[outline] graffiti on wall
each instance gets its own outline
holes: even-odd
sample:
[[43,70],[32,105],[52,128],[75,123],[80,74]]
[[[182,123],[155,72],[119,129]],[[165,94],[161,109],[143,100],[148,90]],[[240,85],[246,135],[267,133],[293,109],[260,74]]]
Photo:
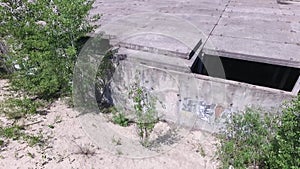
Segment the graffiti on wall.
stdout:
[[230,115],[232,111],[230,109],[226,109],[219,105],[213,104],[209,104],[206,102],[202,100],[197,100],[189,98],[185,98],[182,100],[181,109],[183,111],[185,111],[195,113],[199,119],[209,122],[214,122],[215,120],[225,116]]

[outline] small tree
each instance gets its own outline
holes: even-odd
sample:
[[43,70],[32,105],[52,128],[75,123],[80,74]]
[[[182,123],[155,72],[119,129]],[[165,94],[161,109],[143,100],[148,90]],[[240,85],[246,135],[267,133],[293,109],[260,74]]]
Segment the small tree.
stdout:
[[150,146],[149,145],[149,139],[150,135],[154,128],[156,123],[159,121],[158,114],[156,110],[156,98],[150,94],[150,93],[145,87],[141,86],[139,82],[135,82],[131,87],[130,96],[133,99],[136,118],[136,120],[138,131],[138,135],[140,136],[142,145],[146,147]]
[[92,31],[95,27],[90,25],[91,21],[99,19],[98,15],[87,20],[88,13],[92,7],[94,0],[38,0],[34,1],[14,0],[1,0],[0,9],[0,14],[1,18],[0,25],[0,37],[7,45],[9,49],[9,53],[5,57],[6,63],[17,70],[13,73],[12,82],[13,86],[17,89],[23,89],[42,98],[46,99],[59,96],[70,91],[72,75],[75,62],[81,46],[77,43],[80,38]]

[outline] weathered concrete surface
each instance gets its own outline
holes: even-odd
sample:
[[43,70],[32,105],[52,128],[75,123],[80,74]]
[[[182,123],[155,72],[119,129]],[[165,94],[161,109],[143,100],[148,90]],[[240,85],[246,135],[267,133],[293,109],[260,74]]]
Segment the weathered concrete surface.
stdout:
[[230,54],[233,53],[233,57],[247,60],[293,67],[300,68],[300,21],[299,12],[300,6],[289,6],[276,4],[276,1],[250,1],[240,0],[238,1],[231,1],[225,11],[216,27],[209,38],[208,41],[214,44],[214,48],[207,47],[208,51],[215,50],[222,51],[226,57],[231,57],[226,52]]
[[[199,75],[194,75],[185,70],[179,70],[175,59],[166,66],[163,61],[153,62],[146,56],[151,56],[145,52],[133,52],[127,51],[131,54],[126,61],[122,61],[119,66],[117,73],[114,78],[112,87],[114,100],[118,106],[122,105],[130,109],[132,104],[127,100],[128,90],[135,81],[135,76],[137,75],[137,71],[142,72],[143,76],[137,76],[143,81],[147,82],[146,86],[155,92],[158,99],[166,105],[166,109],[158,109],[160,113],[164,115],[163,118],[169,121],[178,122],[184,121],[183,125],[190,127],[195,124],[195,128],[213,132],[217,131],[222,125],[226,118],[233,113],[241,111],[248,107],[259,108],[263,107],[266,111],[274,111],[273,108],[277,108],[283,101],[291,99],[292,95],[287,92],[280,91],[243,83],[205,76]],[[198,121],[194,122],[193,118],[184,118],[183,114],[188,114],[188,117],[197,117]],[[122,49],[123,54],[127,49]],[[160,57],[156,55],[158,59]]]
[[[215,50],[222,49],[223,53],[229,52],[237,55],[241,54],[239,58],[248,60],[251,56],[252,60],[290,66],[300,68],[300,6],[295,4],[289,5],[278,4],[276,0],[257,0],[253,1],[243,0],[168,0],[164,1],[154,0],[143,1],[139,0],[97,0],[91,13],[104,13],[100,22],[104,26],[102,30],[106,31],[110,35],[118,35],[125,29],[130,29],[134,30],[142,28],[146,32],[152,30],[153,24],[143,25],[138,24],[142,20],[150,23],[156,19],[150,18],[143,18],[143,15],[130,23],[118,21],[114,30],[106,29],[105,25],[117,20],[134,14],[138,16],[140,13],[151,12],[175,16],[187,21],[199,28],[204,35],[202,39],[214,45],[206,46],[204,44],[204,49],[211,50]],[[192,44],[196,45],[199,39],[195,38],[196,33],[189,30],[182,26],[172,23],[158,20],[156,26],[161,26],[167,28],[173,28],[173,30],[184,30],[188,32],[183,35]],[[157,44],[157,48],[167,46],[163,44]],[[176,51],[177,44],[172,44],[174,51]],[[247,48],[248,50],[240,50],[240,48]],[[271,62],[274,58],[277,62]],[[216,35],[218,39],[216,43]],[[227,44],[223,45],[223,41]],[[183,34],[179,31],[178,34]]]
[[[180,91],[180,98],[172,97],[175,93],[165,93],[172,101],[162,98],[168,105],[179,105],[179,112],[193,112],[202,120],[196,123],[199,128],[214,131],[218,128],[224,118],[234,112],[243,110],[248,106],[261,106],[269,110],[280,105],[285,100],[289,100],[297,94],[300,88],[300,80],[292,93],[253,85],[199,75],[191,74],[190,69],[194,62],[200,49],[206,54],[216,55],[246,60],[300,68],[300,5],[279,5],[276,0],[164,0],[96,0],[95,7],[90,14],[103,13],[103,18],[99,21],[102,25],[98,31],[104,31],[110,39],[112,44],[122,48],[118,51],[129,56],[121,69],[121,73],[125,78],[118,82],[126,87],[132,79],[138,66],[158,69],[169,72],[178,82]],[[204,42],[199,48],[191,60],[186,59],[191,51],[198,44],[200,39]],[[161,73],[148,74],[150,79],[164,79]],[[125,66],[128,61],[136,63],[136,66]],[[121,92],[122,88],[120,84],[115,93]],[[166,113],[175,111],[168,109]],[[116,93],[115,97],[122,96]]]

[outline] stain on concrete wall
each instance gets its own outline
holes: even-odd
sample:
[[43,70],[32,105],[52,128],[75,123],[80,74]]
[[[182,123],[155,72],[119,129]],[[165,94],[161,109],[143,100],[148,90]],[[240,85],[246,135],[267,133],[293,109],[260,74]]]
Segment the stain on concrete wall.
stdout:
[[[133,82],[136,70],[148,69],[143,75],[143,79],[148,82],[145,85],[157,92],[160,101],[163,101],[167,108],[161,111],[165,116],[173,121],[180,121],[182,117],[186,117],[182,114],[187,113],[194,114],[192,118],[196,118],[195,128],[213,132],[223,125],[226,119],[231,116],[232,113],[243,111],[248,107],[262,107],[267,110],[275,107],[279,107],[283,101],[291,98],[291,96],[282,94],[278,92],[273,92],[250,85],[227,83],[222,80],[211,81],[209,77],[199,77],[195,78],[192,73],[184,73],[175,71],[171,71],[163,69],[160,70],[159,65],[156,67],[144,65],[137,63],[133,64],[127,61],[120,63],[119,72],[116,74],[117,80],[114,81],[113,90],[112,92],[114,100],[119,102],[122,105],[130,106],[130,103],[124,99],[128,89],[129,84]],[[185,119],[188,123],[192,123],[194,120]]]

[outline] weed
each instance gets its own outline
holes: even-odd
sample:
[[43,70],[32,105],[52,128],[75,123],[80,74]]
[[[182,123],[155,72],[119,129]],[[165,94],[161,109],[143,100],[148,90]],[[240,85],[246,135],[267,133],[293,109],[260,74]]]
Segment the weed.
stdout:
[[117,149],[117,155],[121,156],[122,154],[123,156],[123,152],[121,150]]
[[149,93],[146,88],[142,87],[139,83],[138,81],[131,86],[131,90],[129,93],[130,98],[132,98],[134,103],[135,114],[137,119],[136,124],[137,122],[138,134],[141,140],[141,144],[146,147],[149,147],[150,142],[149,141],[150,134],[153,130],[155,126],[155,124],[159,121],[155,106],[156,106],[156,98]]
[[84,155],[88,157],[93,156],[96,154],[95,150],[93,150],[87,146],[81,146],[77,145],[79,149],[77,152],[74,153],[77,154]]
[[127,118],[126,117],[124,113],[118,112],[117,113],[113,113],[113,115],[112,120],[114,124],[117,124],[123,127],[127,127],[129,124],[129,119]]
[[62,121],[62,117],[59,115],[57,115],[54,120],[54,123],[61,123]]
[[204,150],[204,149],[200,143],[198,145],[198,150],[197,148],[196,152],[200,153],[201,156],[204,157],[206,156],[206,154]]
[[32,158],[35,158],[35,154],[33,153],[28,152],[27,155]]
[[113,143],[118,146],[118,145],[122,145],[121,140],[121,138],[115,139],[113,136],[112,140],[112,144]]
[[49,128],[54,129],[54,125],[48,125]]

